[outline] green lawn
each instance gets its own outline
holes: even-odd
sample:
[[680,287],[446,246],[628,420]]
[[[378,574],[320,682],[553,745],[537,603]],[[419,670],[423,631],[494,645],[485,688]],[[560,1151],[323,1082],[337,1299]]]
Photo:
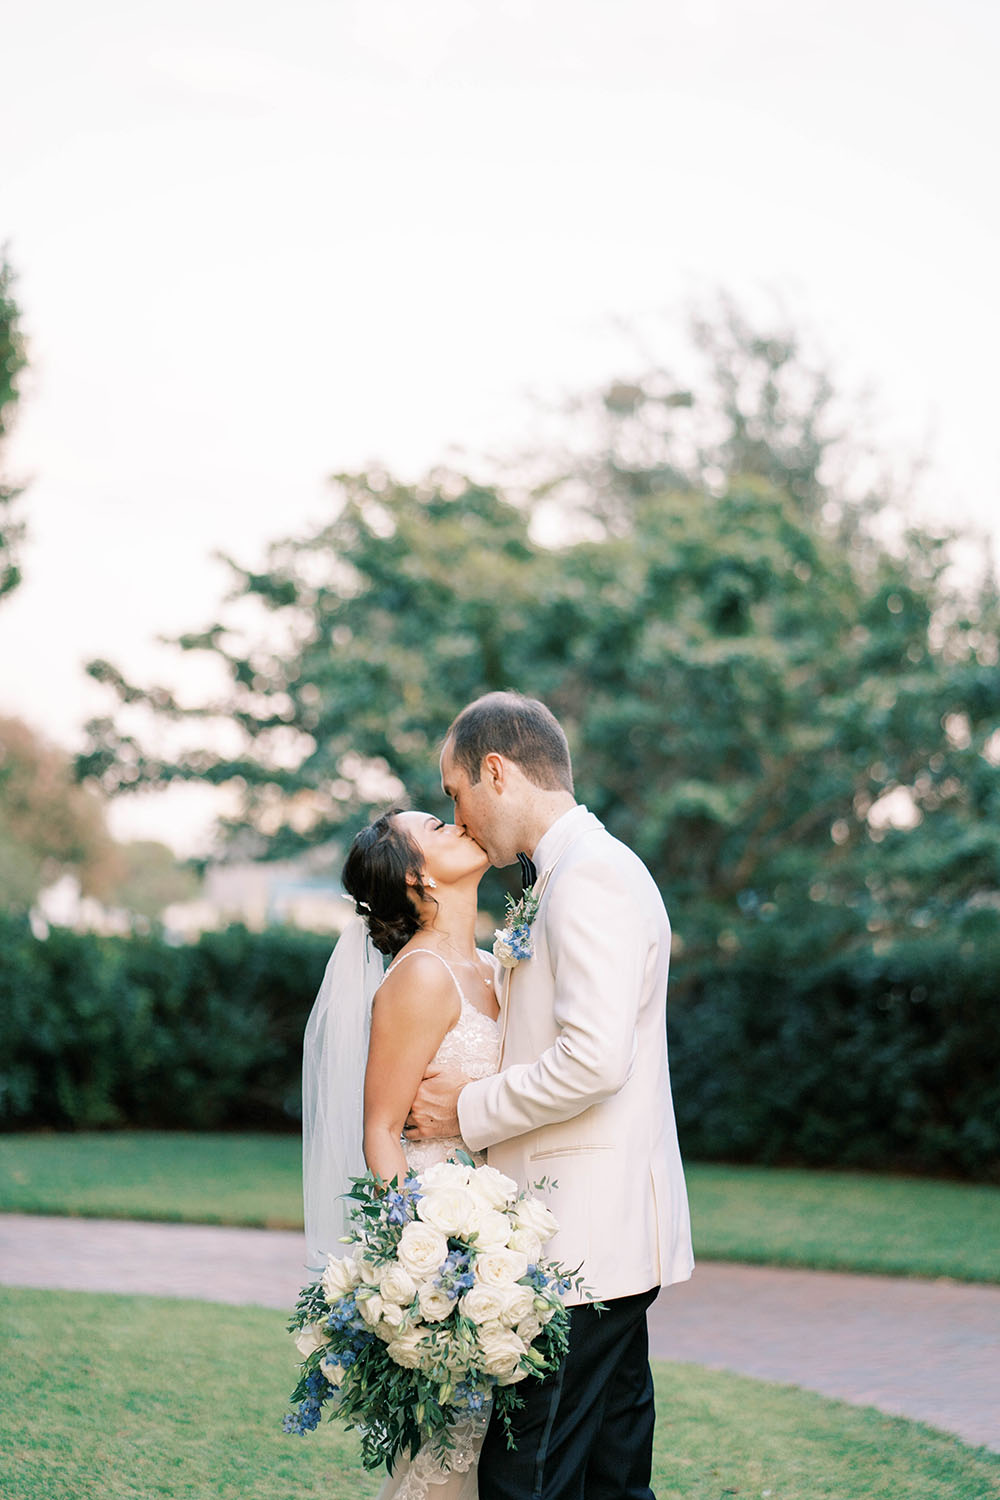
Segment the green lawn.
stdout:
[[[0,1462],[4,1500],[37,1500],[71,1495],[76,1500],[148,1500],[160,1496],[193,1500],[277,1500],[313,1496],[329,1500],[360,1500],[377,1492],[380,1477],[359,1469],[356,1442],[330,1423],[305,1439],[285,1436],[279,1426],[295,1371],[295,1352],[279,1312],[162,1299],[0,1290]],[[660,1500],[718,1500],[724,1496],[786,1500],[1000,1500],[1000,1457],[922,1426],[784,1387],[680,1365],[656,1364],[658,1411],[654,1488]]]
[[[696,1252],[700,1257],[793,1266],[1000,1282],[1000,1187],[864,1174],[694,1164],[688,1167]],[[292,1227],[301,1226],[300,1147],[295,1136],[134,1132],[0,1136],[0,1210]]]

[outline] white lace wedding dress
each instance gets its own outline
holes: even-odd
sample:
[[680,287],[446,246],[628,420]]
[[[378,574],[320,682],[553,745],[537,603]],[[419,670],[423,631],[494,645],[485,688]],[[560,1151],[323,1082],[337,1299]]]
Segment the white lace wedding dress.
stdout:
[[[447,1468],[433,1447],[423,1447],[413,1461],[401,1458],[381,1489],[376,1500],[468,1500],[478,1500],[476,1464],[489,1419],[488,1408],[451,1429],[453,1444],[447,1455]],[[455,1067],[469,1078],[484,1078],[498,1071],[500,1043],[498,1022],[487,1017],[466,998],[458,978],[440,955],[435,954],[450,972],[461,999],[461,1013],[454,1027],[446,1034],[433,1060],[435,1065]],[[410,1170],[416,1174],[438,1161],[446,1160],[457,1149],[467,1150],[460,1137],[404,1143],[404,1153]],[[391,968],[416,952],[434,951],[419,948],[395,960]],[[485,1153],[470,1152],[477,1165],[485,1162]]]

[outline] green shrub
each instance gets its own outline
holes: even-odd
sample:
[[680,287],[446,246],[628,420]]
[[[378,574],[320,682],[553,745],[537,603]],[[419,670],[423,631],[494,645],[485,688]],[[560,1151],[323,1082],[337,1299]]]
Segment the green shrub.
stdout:
[[331,947],[329,938],[278,928],[255,934],[240,926],[204,935],[197,944],[175,948],[158,937],[105,938],[54,928],[44,942],[35,939],[24,921],[0,915],[0,1124],[4,1127],[96,1128],[125,1125],[170,1128],[293,1128],[300,1110],[299,1071],[302,1032]]
[[995,942],[974,940],[967,927],[948,936],[900,944],[884,954],[854,953],[780,977],[756,964],[706,965],[680,978],[669,1012],[671,1066],[678,1123],[685,1153],[694,1159],[894,1169],[1000,1180],[1000,1025]]
[[[1000,1040],[993,927],[977,933],[967,925],[948,936],[911,941],[880,955],[866,950],[777,975],[763,946],[749,960],[677,965],[671,988],[669,1031],[675,1104],[684,1152],[689,1159],[907,1170],[1000,1181]],[[57,929],[39,942],[24,922],[0,914],[0,1128],[297,1129],[299,1120],[302,1032],[329,953],[330,939],[281,927],[256,934],[236,925],[181,948],[154,937],[104,938]]]

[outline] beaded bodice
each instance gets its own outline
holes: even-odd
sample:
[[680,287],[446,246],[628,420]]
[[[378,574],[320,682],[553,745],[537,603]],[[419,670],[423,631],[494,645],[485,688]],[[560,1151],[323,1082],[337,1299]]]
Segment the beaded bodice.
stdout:
[[[461,1003],[459,1018],[443,1039],[432,1061],[435,1066],[454,1068],[472,1080],[487,1077],[498,1071],[500,1052],[500,1034],[498,1020],[488,1017],[468,1000],[454,971],[439,954],[435,954],[448,970],[455,984]],[[446,1160],[455,1149],[467,1149],[459,1136],[432,1140],[411,1142],[404,1139],[403,1147],[408,1167],[416,1173],[439,1161]],[[485,1153],[471,1153],[479,1165],[485,1161]],[[416,949],[409,952],[434,952],[429,949]]]

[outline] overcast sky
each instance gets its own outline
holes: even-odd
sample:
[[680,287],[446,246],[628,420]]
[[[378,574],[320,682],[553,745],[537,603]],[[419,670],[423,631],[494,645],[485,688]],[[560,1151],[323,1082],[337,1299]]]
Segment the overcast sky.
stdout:
[[[996,413],[1000,236],[996,183],[1000,9],[992,0],[601,0],[274,0],[34,1],[4,16],[0,233],[16,271],[32,363],[6,465],[30,484],[22,506],[31,531],[22,590],[0,609],[0,713],[17,713],[68,747],[106,699],[82,677],[81,661],[107,655],[135,676],[186,682],[156,636],[198,626],[213,616],[225,578],[213,549],[257,561],[268,539],[300,530],[323,517],[325,475],[379,458],[409,478],[453,449],[505,451],[532,433],[539,403],[636,368],[627,325],[654,354],[672,360],[684,304],[721,286],[758,308],[775,292],[828,351],[847,388],[874,387],[888,456],[901,467],[928,443],[936,463],[924,497],[932,511],[998,530],[1000,451]],[[204,827],[205,805],[139,804],[114,816],[120,834],[153,832],[189,849]]]

